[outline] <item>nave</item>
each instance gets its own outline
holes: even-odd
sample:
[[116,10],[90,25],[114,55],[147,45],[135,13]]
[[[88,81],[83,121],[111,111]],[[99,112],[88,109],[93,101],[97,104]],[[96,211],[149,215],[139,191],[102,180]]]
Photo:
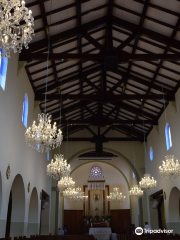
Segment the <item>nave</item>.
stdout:
[[180,152],[179,143],[180,129],[179,125],[180,119],[180,34],[180,0],[68,0],[64,1],[50,0],[0,0],[0,239],[13,240],[37,238],[35,240],[94,239],[101,240],[180,239]]

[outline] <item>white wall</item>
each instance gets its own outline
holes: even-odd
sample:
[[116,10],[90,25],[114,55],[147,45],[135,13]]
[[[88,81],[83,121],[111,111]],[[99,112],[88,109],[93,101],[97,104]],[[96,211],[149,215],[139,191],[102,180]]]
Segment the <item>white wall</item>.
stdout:
[[[27,235],[28,216],[30,199],[32,190],[35,186],[37,188],[39,209],[38,216],[38,223],[40,220],[40,193],[43,188],[51,196],[51,179],[46,174],[47,159],[46,154],[43,155],[25,144],[24,135],[26,129],[22,122],[22,114],[24,93],[27,93],[29,102],[28,121],[28,126],[32,126],[33,120],[37,120],[37,116],[40,112],[39,108],[34,110],[34,94],[26,73],[24,69],[20,72],[19,76],[17,76],[18,66],[18,54],[13,54],[12,52],[8,65],[7,77],[5,90],[4,92],[0,86],[0,169],[2,180],[2,206],[0,214],[0,237],[3,238],[5,234],[6,220],[7,216],[8,202],[10,192],[14,178],[19,173],[22,177],[25,188],[25,213],[24,220],[25,224],[24,231],[24,235]],[[10,179],[6,180],[6,170],[10,163],[11,173]],[[31,184],[31,190],[29,194],[27,189],[29,181]]]
[[[165,160],[165,155],[175,155],[175,158],[180,160],[180,150],[179,143],[180,129],[179,125],[180,119],[180,89],[176,94],[176,110],[171,102],[170,102],[166,110],[166,117],[167,121],[170,125],[172,140],[172,147],[167,151],[166,147],[165,130],[166,121],[165,120],[165,113],[163,113],[159,120],[159,132],[154,128],[149,135],[147,141],[148,139],[147,146],[148,150],[147,161],[147,167],[148,171],[157,181],[157,188],[151,193],[154,193],[162,189],[166,194],[166,200],[164,200],[165,207],[166,223],[167,228],[171,229],[172,228],[176,229],[180,229],[180,222],[178,221],[175,222],[170,220],[169,215],[170,210],[169,207],[169,203],[170,193],[173,187],[180,189],[180,183],[179,178],[173,183],[170,181],[165,179],[160,176],[158,171],[159,167],[162,163],[162,160]],[[149,157],[149,150],[152,145],[154,152],[154,159],[152,162]],[[179,214],[179,207],[177,211]],[[180,231],[177,232],[180,233]],[[147,200],[148,202],[148,197]]]

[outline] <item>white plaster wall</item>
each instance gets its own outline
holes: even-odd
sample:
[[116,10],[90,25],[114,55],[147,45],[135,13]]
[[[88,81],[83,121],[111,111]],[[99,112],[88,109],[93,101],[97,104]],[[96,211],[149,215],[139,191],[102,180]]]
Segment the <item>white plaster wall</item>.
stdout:
[[[163,178],[159,175],[158,169],[161,164],[162,164],[162,160],[165,160],[165,156],[173,154],[176,158],[180,160],[179,156],[180,156],[179,138],[180,134],[180,129],[179,125],[180,119],[180,91],[179,89],[175,96],[176,98],[176,110],[170,102],[166,110],[166,117],[167,121],[170,125],[172,141],[172,147],[167,151],[166,147],[165,130],[166,121],[165,120],[165,113],[163,113],[159,120],[159,131],[154,128],[149,135],[147,140],[147,147],[148,151],[147,156],[147,171],[152,174],[157,181],[157,188],[151,193],[154,193],[162,189],[165,191],[166,195],[166,200],[164,201],[165,207],[166,222],[167,228],[173,227],[169,218],[169,200],[171,189],[174,187],[178,187],[176,188],[180,189],[180,182],[178,178],[174,183],[170,181]],[[150,160],[149,155],[149,150],[152,145],[154,152],[154,160],[152,161]],[[180,223],[179,221],[176,225],[178,224],[178,228],[180,229]],[[176,210],[179,212],[179,209]]]
[[[37,120],[37,116],[40,112],[39,108],[34,110],[34,94],[26,73],[23,68],[19,75],[17,75],[18,67],[18,54],[13,54],[12,52],[8,65],[7,77],[5,90],[4,92],[0,86],[0,169],[2,180],[2,206],[0,214],[0,237],[4,237],[6,223],[8,203],[9,196],[13,181],[16,175],[19,174],[22,176],[25,188],[25,212],[24,221],[27,225],[28,221],[28,215],[31,192],[28,194],[27,188],[30,181],[32,190],[35,186],[37,188],[38,196],[39,213],[38,214],[38,223],[40,220],[40,200],[39,196],[42,189],[43,189],[51,196],[51,179],[46,174],[47,159],[46,155],[43,155],[25,144],[24,135],[26,129],[22,122],[22,114],[24,93],[27,93],[29,102],[28,119],[28,126],[32,125],[33,120]],[[6,179],[6,171],[8,164],[10,164],[11,170],[11,176],[9,180]],[[24,231],[24,235],[28,234],[26,225]]]

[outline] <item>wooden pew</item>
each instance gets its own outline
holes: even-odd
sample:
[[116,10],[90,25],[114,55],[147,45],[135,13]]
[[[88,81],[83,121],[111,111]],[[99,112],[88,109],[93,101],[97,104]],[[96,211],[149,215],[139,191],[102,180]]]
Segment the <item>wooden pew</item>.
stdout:
[[143,235],[139,236],[135,235],[119,234],[117,234],[117,240],[176,240],[180,239],[180,236],[178,234],[174,235],[161,234],[147,235]]

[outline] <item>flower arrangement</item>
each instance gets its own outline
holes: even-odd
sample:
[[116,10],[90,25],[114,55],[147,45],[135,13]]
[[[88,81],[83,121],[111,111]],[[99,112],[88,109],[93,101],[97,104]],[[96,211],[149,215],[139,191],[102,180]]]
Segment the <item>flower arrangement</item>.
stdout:
[[92,217],[93,216],[86,216],[88,215],[84,216],[84,220],[89,221],[91,221]]
[[111,216],[109,215],[102,215],[103,222],[104,221],[106,221],[104,220],[109,221]]

